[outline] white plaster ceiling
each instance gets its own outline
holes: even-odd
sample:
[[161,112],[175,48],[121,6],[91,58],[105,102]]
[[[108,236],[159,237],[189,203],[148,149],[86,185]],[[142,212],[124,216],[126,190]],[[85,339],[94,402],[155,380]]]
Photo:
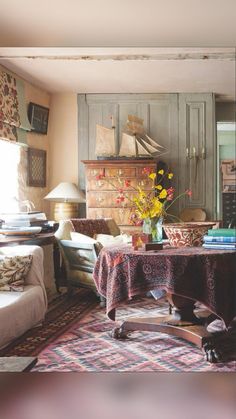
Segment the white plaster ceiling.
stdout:
[[194,92],[214,92],[219,100],[235,100],[235,48],[124,48],[16,48],[2,47],[0,51],[0,63],[26,80],[50,92],[56,93],[61,92],[88,93],[151,93]]
[[168,46],[184,47],[193,46],[235,46],[236,34],[235,16],[236,12],[236,0],[230,0],[97,0],[0,0],[0,46],[52,46],[56,47],[69,46]]
[[220,100],[233,100],[235,95],[235,53],[236,27],[235,23],[236,9],[236,0],[82,0],[0,0],[0,63],[32,83],[52,92],[98,93],[177,92],[214,92]]

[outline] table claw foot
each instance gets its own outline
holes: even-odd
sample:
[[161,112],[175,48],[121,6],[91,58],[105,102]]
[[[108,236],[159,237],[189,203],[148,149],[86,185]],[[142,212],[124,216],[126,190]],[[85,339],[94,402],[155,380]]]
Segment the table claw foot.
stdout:
[[222,361],[223,359],[223,355],[221,351],[216,346],[215,342],[206,342],[203,346],[203,351],[205,354],[205,360],[211,363],[217,363]]
[[116,339],[127,339],[128,337],[128,331],[124,330],[124,329],[121,325],[120,327],[114,328],[111,333],[111,336]]

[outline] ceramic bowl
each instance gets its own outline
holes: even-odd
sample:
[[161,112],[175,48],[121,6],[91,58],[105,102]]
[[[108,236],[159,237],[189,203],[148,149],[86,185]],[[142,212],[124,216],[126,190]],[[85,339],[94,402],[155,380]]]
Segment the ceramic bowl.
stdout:
[[185,223],[172,223],[164,225],[164,230],[169,241],[171,246],[176,247],[184,247],[197,246],[201,246],[203,242],[203,236],[208,233],[206,232],[216,224],[213,222],[187,222]]

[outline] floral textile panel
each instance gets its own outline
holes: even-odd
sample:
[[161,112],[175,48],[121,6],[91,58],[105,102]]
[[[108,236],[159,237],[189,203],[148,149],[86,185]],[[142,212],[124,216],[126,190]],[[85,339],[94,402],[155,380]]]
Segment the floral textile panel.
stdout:
[[13,125],[6,124],[4,123],[0,120],[0,138],[5,139],[16,142],[17,140],[18,142],[17,128]]
[[20,127],[20,123],[19,104],[18,100],[17,93],[16,79],[9,74],[4,72],[0,72],[0,137],[10,139],[8,140],[17,141],[17,132],[16,127]]

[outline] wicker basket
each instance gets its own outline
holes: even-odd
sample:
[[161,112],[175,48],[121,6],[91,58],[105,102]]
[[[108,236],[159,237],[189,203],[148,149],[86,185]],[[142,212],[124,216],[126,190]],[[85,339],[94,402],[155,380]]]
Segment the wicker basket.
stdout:
[[163,227],[167,237],[169,240],[171,246],[176,247],[184,247],[197,246],[201,246],[203,242],[203,236],[207,233],[208,229],[212,228],[215,224],[214,222],[189,222],[185,223],[173,223],[164,225]]

